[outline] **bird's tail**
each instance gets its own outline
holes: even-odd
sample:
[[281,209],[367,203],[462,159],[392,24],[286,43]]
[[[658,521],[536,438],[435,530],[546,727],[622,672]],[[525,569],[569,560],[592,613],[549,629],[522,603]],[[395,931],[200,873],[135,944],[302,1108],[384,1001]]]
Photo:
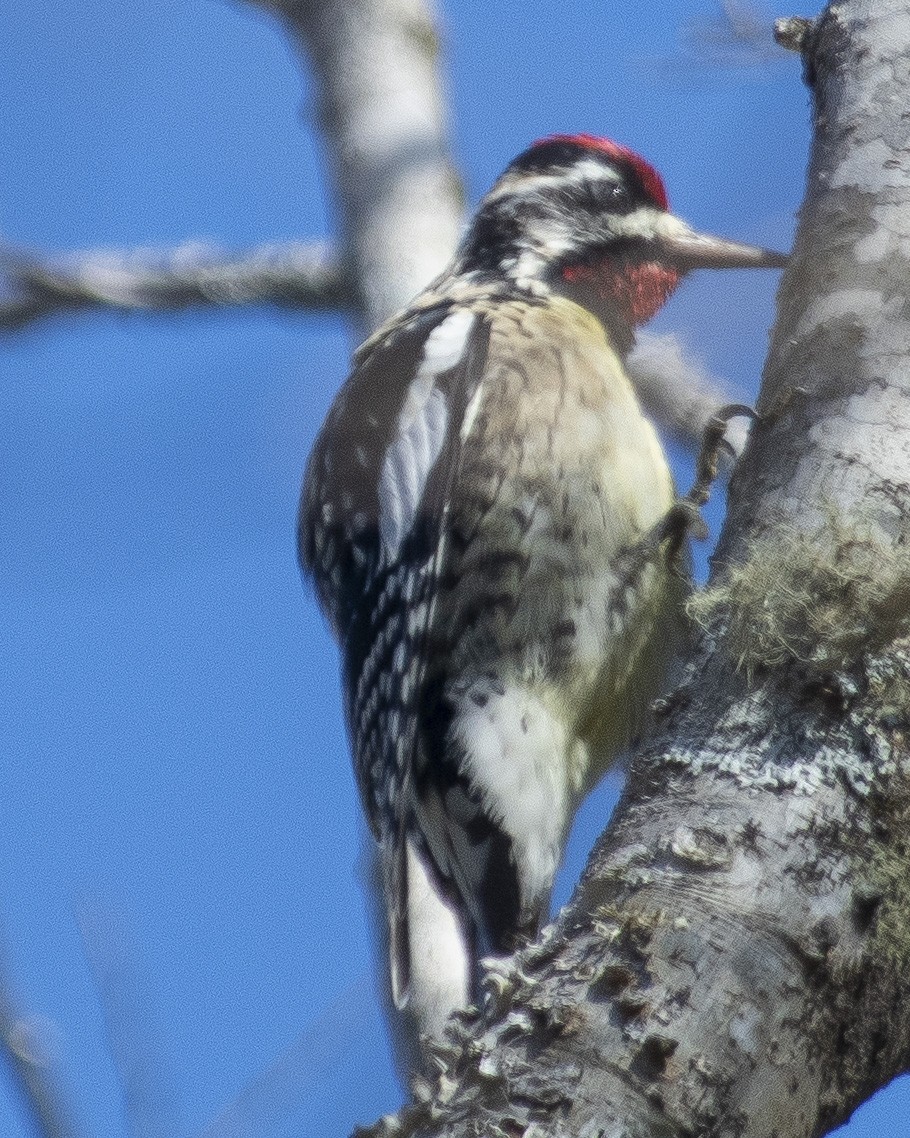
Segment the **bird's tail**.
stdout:
[[470,1002],[474,978],[475,956],[470,920],[444,887],[436,870],[410,836],[405,836],[399,848],[382,850],[388,920],[388,946],[390,998],[389,1013],[391,1032],[403,1071],[413,1071],[420,1058],[414,1056],[412,1041],[421,1036],[439,1038],[450,1015]]

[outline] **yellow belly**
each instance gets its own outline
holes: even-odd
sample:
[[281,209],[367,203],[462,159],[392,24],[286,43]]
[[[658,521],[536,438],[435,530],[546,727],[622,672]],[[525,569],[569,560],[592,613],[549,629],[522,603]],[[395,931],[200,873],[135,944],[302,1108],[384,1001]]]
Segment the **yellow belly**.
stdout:
[[[620,359],[596,319],[577,305],[561,300],[544,308],[500,315],[493,327],[484,381],[470,413],[472,426],[465,440],[449,530],[446,569],[434,624],[441,629],[454,671],[461,677],[493,675],[506,684],[518,683],[549,709],[566,730],[567,747],[563,759],[567,793],[574,798],[586,792],[636,731],[658,690],[683,586],[660,560],[652,560],[628,581],[620,570],[620,555],[637,544],[673,503],[672,478],[653,427],[643,416]],[[515,337],[523,337],[520,368],[512,362]]]

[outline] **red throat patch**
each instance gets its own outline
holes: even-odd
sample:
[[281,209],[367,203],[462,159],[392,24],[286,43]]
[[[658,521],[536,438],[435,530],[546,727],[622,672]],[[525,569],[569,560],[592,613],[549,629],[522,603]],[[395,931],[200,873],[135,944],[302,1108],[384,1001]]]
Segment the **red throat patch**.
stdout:
[[599,264],[567,267],[563,271],[562,276],[569,284],[586,285],[592,288],[598,297],[614,305],[623,321],[632,327],[645,323],[658,312],[680,281],[681,274],[674,269],[656,262],[619,265],[607,257]]

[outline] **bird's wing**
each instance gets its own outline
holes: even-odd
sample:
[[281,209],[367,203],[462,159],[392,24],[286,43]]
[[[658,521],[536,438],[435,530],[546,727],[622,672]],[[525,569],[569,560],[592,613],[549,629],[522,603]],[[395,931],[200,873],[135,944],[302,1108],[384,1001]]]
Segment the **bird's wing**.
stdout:
[[406,1002],[410,968],[408,956],[406,838],[414,835],[413,799],[415,770],[427,764],[421,733],[421,700],[439,579],[445,562],[447,511],[460,460],[462,426],[485,370],[489,332],[485,319],[467,307],[439,306],[369,342],[331,410],[309,461],[301,505],[299,535],[301,561],[342,646],[348,723],[354,749],[357,778],[371,827],[383,848],[390,921],[390,950],[396,1002]]

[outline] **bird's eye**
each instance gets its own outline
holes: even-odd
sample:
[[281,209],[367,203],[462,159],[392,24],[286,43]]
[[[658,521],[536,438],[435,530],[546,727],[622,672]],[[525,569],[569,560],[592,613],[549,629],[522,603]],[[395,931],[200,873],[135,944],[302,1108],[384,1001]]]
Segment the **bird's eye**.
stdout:
[[608,182],[604,180],[586,181],[579,187],[577,192],[578,204],[584,209],[599,213],[605,209],[611,210],[622,209],[631,203],[629,192],[624,184],[620,182]]

